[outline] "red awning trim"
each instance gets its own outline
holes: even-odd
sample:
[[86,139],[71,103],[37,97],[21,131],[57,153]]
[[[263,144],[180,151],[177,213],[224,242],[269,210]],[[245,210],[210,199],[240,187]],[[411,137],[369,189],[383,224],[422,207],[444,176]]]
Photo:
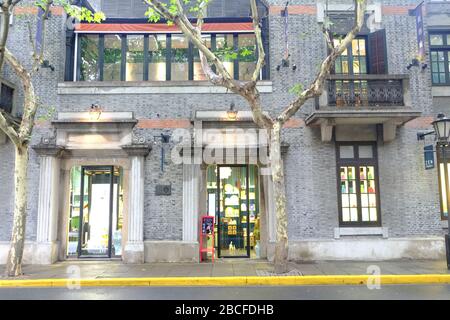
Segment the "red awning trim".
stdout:
[[[75,32],[80,33],[181,33],[178,27],[174,25],[170,26],[166,24],[104,24],[78,24],[75,28]],[[240,22],[236,23],[206,23],[203,25],[202,32],[210,33],[214,32],[231,33],[244,33],[253,32],[253,26],[251,22]]]

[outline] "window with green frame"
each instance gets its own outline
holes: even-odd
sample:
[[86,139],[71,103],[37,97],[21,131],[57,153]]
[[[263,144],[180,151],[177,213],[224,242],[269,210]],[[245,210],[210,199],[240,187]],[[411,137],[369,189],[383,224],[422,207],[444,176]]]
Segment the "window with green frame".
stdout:
[[430,57],[431,65],[432,81],[433,85],[450,85],[450,63],[449,59],[450,45],[450,31],[446,32],[430,32],[429,38],[430,48]]

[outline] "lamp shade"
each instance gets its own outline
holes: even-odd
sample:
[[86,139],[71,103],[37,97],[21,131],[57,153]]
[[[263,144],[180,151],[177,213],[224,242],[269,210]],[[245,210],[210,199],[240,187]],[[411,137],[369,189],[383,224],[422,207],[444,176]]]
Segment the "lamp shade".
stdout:
[[434,121],[433,123],[434,129],[438,139],[438,142],[447,144],[449,143],[450,135],[450,119],[446,117],[441,117]]

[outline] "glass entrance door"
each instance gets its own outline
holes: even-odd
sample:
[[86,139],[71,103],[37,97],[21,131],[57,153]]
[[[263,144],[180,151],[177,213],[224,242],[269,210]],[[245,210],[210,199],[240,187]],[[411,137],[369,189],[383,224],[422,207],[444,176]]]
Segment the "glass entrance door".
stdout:
[[68,256],[72,256],[76,255],[80,258],[90,258],[94,257],[103,258],[110,258],[113,256],[120,256],[122,250],[121,241],[123,194],[121,183],[121,168],[112,166],[92,166],[88,167],[77,167],[72,169],[71,196],[71,206],[68,241]]
[[213,165],[208,167],[207,172],[207,215],[216,217],[215,222],[215,232],[216,236],[214,245],[216,249],[217,257],[222,258],[260,258],[260,227],[259,204],[259,184],[258,169],[256,165]]
[[248,210],[249,206],[249,200],[248,187],[249,183],[248,170],[248,166],[228,166],[218,166],[217,181],[217,190],[218,194],[217,198],[218,218],[218,253],[219,257],[250,257],[250,243],[249,230],[250,226]]

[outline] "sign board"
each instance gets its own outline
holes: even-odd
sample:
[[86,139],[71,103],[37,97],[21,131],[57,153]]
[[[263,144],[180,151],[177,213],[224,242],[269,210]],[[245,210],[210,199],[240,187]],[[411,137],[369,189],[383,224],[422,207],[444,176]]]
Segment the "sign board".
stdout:
[[202,217],[202,233],[203,235],[212,234],[214,229],[214,217],[212,216],[206,216]]
[[42,19],[45,19],[44,15],[45,11],[40,7],[38,8],[37,23],[35,41],[35,49],[37,54],[38,54],[42,51],[41,50],[43,44]]
[[424,147],[424,153],[425,169],[427,170],[434,169],[435,166],[434,149],[433,145],[429,145]]
[[418,51],[418,56],[420,60],[424,60],[425,58],[425,36],[423,18],[423,2],[417,6],[415,10],[416,22],[417,33]]

